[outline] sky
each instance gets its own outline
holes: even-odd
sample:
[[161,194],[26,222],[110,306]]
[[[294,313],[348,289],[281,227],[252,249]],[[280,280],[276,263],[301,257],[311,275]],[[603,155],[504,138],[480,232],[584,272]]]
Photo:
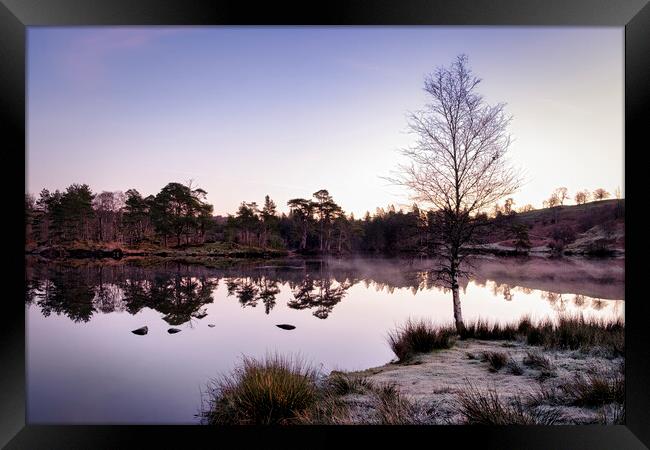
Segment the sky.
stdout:
[[417,27],[28,27],[26,192],[38,195],[42,188],[63,190],[72,183],[88,183],[94,192],[136,189],[146,196],[157,192],[171,180],[203,187],[217,214],[234,213],[242,201],[262,203],[267,193],[278,205],[279,211],[287,212],[287,200],[327,189],[339,205],[357,217],[389,204],[407,207],[412,204],[408,191],[385,180],[403,159],[398,150],[415,142],[407,127],[407,113],[422,108],[428,99],[423,89],[424,76],[464,52],[475,75],[482,79],[478,90],[491,105],[502,101],[513,118],[509,130],[514,140],[507,154],[512,164],[524,171],[525,183],[514,196],[515,208],[529,203],[539,208],[556,187],[566,186],[572,196],[577,190],[603,188],[612,193],[619,187],[624,194],[624,36],[622,27]]

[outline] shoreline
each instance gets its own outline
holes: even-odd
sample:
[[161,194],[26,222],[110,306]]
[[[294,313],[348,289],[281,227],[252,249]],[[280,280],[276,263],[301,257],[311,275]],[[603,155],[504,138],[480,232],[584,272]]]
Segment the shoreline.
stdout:
[[[375,257],[393,259],[411,259],[436,258],[433,254],[415,253],[381,254],[371,253],[302,253],[292,250],[250,247],[235,245],[220,245],[207,244],[199,246],[192,246],[177,248],[130,248],[122,246],[95,246],[91,245],[75,246],[54,245],[25,249],[25,255],[43,258],[50,261],[96,259],[107,259],[120,260],[128,258],[203,258],[207,259],[224,258],[253,259],[271,259],[284,258],[288,259],[329,258],[371,258]],[[594,254],[587,251],[573,250],[566,250],[559,254],[546,247],[535,247],[526,252],[496,244],[487,244],[480,246],[475,246],[467,249],[469,256],[492,256],[510,258],[531,258],[560,259],[564,257],[586,259],[621,259],[625,257],[624,249],[612,248],[601,254]]]
[[[376,386],[393,386],[401,397],[412,405],[418,416],[417,423],[428,424],[462,424],[467,422],[458,407],[458,396],[472,386],[484,394],[493,389],[504,404],[510,404],[522,399],[526,403],[537,397],[537,404],[531,407],[556,411],[560,418],[557,424],[577,424],[602,423],[603,417],[607,418],[616,405],[612,403],[594,407],[573,405],[567,398],[563,401],[548,394],[545,399],[541,393],[555,392],[568,384],[575,383],[576,377],[593,374],[617,374],[624,363],[624,357],[608,355],[597,348],[586,350],[549,350],[520,341],[467,339],[457,341],[452,348],[417,354],[412,360],[406,363],[390,362],[384,365],[357,371],[345,372],[332,371],[327,377],[346,376]],[[351,424],[374,423],[377,410],[374,391],[370,390],[347,393],[340,398],[348,407]],[[480,357],[485,352],[503,353],[518,370],[506,365],[496,371]],[[550,360],[552,367],[550,374],[524,363],[528,353],[541,354]]]

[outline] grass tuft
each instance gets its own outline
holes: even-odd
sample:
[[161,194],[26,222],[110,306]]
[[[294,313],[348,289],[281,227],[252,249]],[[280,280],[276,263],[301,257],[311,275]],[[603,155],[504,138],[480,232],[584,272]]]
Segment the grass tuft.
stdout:
[[208,396],[207,405],[201,413],[203,423],[214,424],[276,424],[291,423],[299,414],[316,405],[318,394],[315,382],[317,375],[317,371],[297,357],[295,358],[273,355],[261,360],[244,357],[241,365],[235,368],[232,373],[213,380],[208,387]]
[[608,321],[594,318],[586,319],[580,315],[560,317],[557,322],[553,322],[548,319],[535,323],[528,317],[524,317],[518,322],[502,324],[498,323],[493,323],[480,319],[471,324],[466,324],[460,339],[499,340],[513,341],[519,339],[525,340],[529,345],[542,346],[548,349],[593,350],[600,348],[605,350],[612,357],[624,355],[624,322],[620,319]]
[[373,388],[372,382],[366,377],[351,376],[349,374],[341,372],[332,372],[327,381],[327,385],[333,394],[340,396],[354,393],[362,394]]
[[606,405],[612,403],[617,403],[621,404],[625,402],[624,379],[620,374],[609,375],[605,375],[601,373],[595,373],[584,375],[576,375],[573,381],[560,386],[571,405],[592,407]]
[[466,423],[470,424],[491,425],[553,425],[562,419],[560,412],[555,409],[543,408],[526,406],[519,396],[515,396],[511,402],[503,401],[493,388],[483,392],[479,390],[469,383],[466,387],[459,392],[457,399],[457,410],[463,417]]
[[536,351],[528,351],[526,355],[523,360],[523,364],[529,367],[540,370],[552,371],[554,368],[554,366],[548,357],[544,356],[540,352]]
[[523,364],[531,368],[536,369],[540,371],[538,379],[542,380],[556,376],[555,366],[548,357],[544,356],[538,351],[528,351],[526,355],[523,360]]
[[518,330],[516,324],[510,324],[490,323],[486,320],[478,319],[476,322],[466,325],[461,335],[461,339],[471,339],[490,340],[515,340],[517,335]]
[[548,349],[552,348],[573,350],[600,347],[610,352],[612,356],[624,355],[624,323],[619,319],[612,321],[606,321],[593,318],[586,319],[582,316],[566,316],[560,318],[556,324],[547,320],[528,330],[526,338],[528,344],[543,346]]
[[515,361],[512,357],[510,357],[507,362],[505,368],[512,374],[518,376],[522,375],[524,373],[523,369],[520,364]]
[[416,321],[409,319],[405,324],[388,334],[388,343],[400,362],[404,362],[408,360],[418,353],[426,353],[438,349],[445,349],[450,348],[454,345],[455,328],[448,326],[437,326],[424,320]]
[[600,409],[599,414],[598,422],[602,424],[606,424],[625,425],[625,403],[615,403],[608,406],[605,406]]
[[481,361],[488,362],[489,366],[489,370],[492,372],[497,372],[508,363],[508,358],[506,354],[501,352],[486,351],[481,353]]
[[405,398],[393,384],[383,384],[374,388],[374,405],[380,424],[385,425],[402,425],[421,424],[426,422],[426,417],[419,405]]

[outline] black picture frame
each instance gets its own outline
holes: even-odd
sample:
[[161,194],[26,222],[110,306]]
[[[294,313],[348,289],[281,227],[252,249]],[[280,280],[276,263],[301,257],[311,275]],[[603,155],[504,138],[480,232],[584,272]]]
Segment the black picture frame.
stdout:
[[[186,448],[199,441],[212,447],[226,444],[226,438],[235,438],[238,446],[281,440],[284,445],[328,445],[354,437],[387,445],[411,445],[414,439],[433,445],[451,445],[455,447],[554,449],[641,449],[650,447],[650,390],[646,388],[650,377],[649,328],[644,322],[650,311],[649,302],[640,296],[642,279],[635,274],[643,269],[639,261],[641,246],[634,242],[640,239],[641,215],[637,223],[630,221],[630,214],[640,214],[642,191],[635,186],[644,167],[639,156],[648,143],[644,141],[650,107],[650,6],[646,0],[400,0],[303,2],[298,4],[265,2],[147,0],[0,0],[0,123],[6,131],[2,136],[4,210],[6,215],[3,248],[5,284],[11,288],[4,297],[0,345],[0,444],[9,449],[104,448]],[[24,222],[24,194],[18,186],[25,186],[25,86],[26,26],[130,25],[155,25],[183,25],[503,25],[606,26],[625,27],[625,84],[626,298],[626,425],[481,427],[473,426],[389,427],[372,426],[352,427],[223,428],[192,426],[38,426],[25,424],[25,308],[19,298],[23,289],[20,279],[24,276],[24,238]]]

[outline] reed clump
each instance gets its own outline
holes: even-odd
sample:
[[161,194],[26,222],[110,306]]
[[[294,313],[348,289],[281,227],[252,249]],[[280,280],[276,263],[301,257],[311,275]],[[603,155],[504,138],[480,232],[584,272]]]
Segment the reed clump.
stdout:
[[439,349],[447,349],[452,347],[455,341],[455,337],[456,333],[454,328],[450,326],[437,326],[430,322],[423,320],[416,321],[409,319],[405,324],[388,334],[388,343],[400,362],[404,362],[408,360],[418,353],[427,353]]
[[244,356],[242,363],[231,372],[212,381],[208,387],[208,398],[201,414],[203,422],[209,424],[279,424],[290,423],[302,413],[315,405],[318,399],[318,390],[316,384],[317,371],[298,357],[285,357],[278,355],[272,355],[260,360]]

